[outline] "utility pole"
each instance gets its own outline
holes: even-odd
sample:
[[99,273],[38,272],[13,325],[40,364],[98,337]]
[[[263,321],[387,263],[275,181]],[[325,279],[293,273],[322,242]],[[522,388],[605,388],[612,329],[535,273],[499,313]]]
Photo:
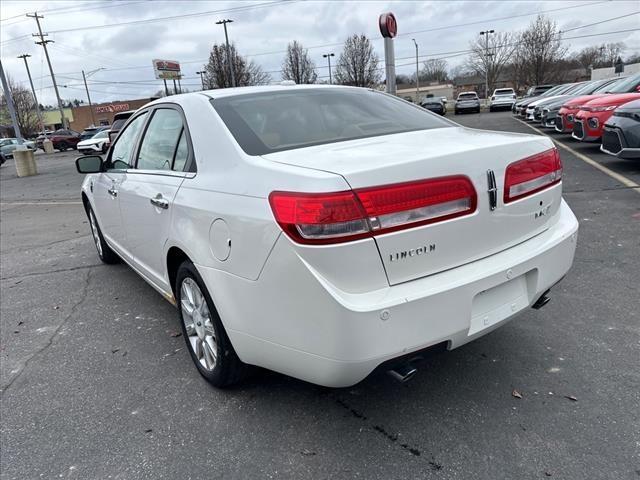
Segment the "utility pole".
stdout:
[[489,63],[489,58],[491,55],[489,52],[489,35],[496,32],[492,28],[491,30],[481,31],[480,34],[485,36],[485,102],[488,102],[488,89],[489,91],[488,85]]
[[17,119],[13,98],[12,92],[9,88],[1,61],[0,62],[0,73],[1,81],[10,115],[13,125],[14,130],[19,144],[23,144],[24,142],[19,126]]
[[328,62],[329,74],[329,83],[332,84],[331,64],[331,57],[335,57],[334,53],[329,53],[327,54],[323,54],[323,58],[327,58]]
[[204,77],[203,78],[204,73],[207,73],[204,71],[197,71],[196,74],[198,74],[200,77],[202,86],[202,90],[205,90]]
[[40,126],[42,132],[45,132],[44,124],[41,112],[40,113],[39,105],[36,94],[27,60],[27,58],[32,56],[28,54],[24,54],[17,57],[18,58],[23,58],[24,62],[30,84],[35,105],[36,112]]
[[93,126],[97,126],[95,124],[95,118],[94,111],[90,96],[89,90],[87,84],[86,77],[91,75],[99,71],[105,69],[102,67],[95,70],[86,73],[86,76],[84,70],[82,70],[82,74],[86,92],[88,100]]
[[39,19],[45,17],[38,15],[36,11],[34,14],[26,14],[26,16],[31,18],[35,18],[38,28],[38,34],[33,34],[32,36],[40,38],[40,42],[34,42],[37,44],[43,46],[46,58],[50,72],[54,89],[57,99],[59,110],[61,117],[62,128],[68,128],[68,126],[65,118],[61,99],[60,98],[58,87],[55,78],[52,66],[46,45],[54,42],[51,40],[46,40],[43,38],[49,34],[43,34],[40,23]]
[[224,19],[215,23],[218,25],[222,24],[224,28],[226,46],[227,60],[229,67],[231,79],[232,87],[236,87],[235,74],[233,64],[230,53],[230,49],[227,30],[227,23],[231,23],[234,21],[230,19]]
[[412,39],[414,43],[416,52],[416,103],[418,104],[420,103],[419,96],[419,54],[418,56],[419,49],[418,45],[415,39]]

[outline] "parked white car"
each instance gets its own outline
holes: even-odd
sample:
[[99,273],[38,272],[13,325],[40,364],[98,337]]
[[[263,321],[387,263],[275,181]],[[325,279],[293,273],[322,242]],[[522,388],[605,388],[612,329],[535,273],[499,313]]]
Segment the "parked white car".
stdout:
[[499,109],[507,109],[511,110],[516,100],[516,96],[515,91],[511,88],[498,88],[500,89],[495,89],[490,99],[489,108],[490,113]]
[[130,118],[103,161],[99,156],[80,157],[76,164],[80,173],[89,173],[82,184],[82,196],[99,256],[106,264],[122,259],[171,302],[176,304],[186,343],[199,373],[219,388],[241,380],[248,365],[257,365],[320,385],[343,388],[361,381],[378,367],[390,369],[403,381],[415,372],[412,360],[430,349],[453,349],[489,332],[531,307],[545,305],[549,289],[563,278],[572,265],[579,223],[562,197],[562,165],[557,151],[548,137],[468,129],[387,94],[362,88],[311,85],[232,88],[177,95],[149,103]]
[[77,146],[77,150],[83,154],[100,153],[105,153],[108,147],[109,133],[109,129],[98,131],[95,135],[88,139],[78,142]]

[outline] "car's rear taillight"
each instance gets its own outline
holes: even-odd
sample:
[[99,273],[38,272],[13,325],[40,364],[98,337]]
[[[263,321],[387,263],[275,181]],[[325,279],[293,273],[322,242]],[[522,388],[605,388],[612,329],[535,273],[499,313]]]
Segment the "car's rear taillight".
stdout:
[[466,176],[452,176],[412,182],[374,187],[350,191],[322,194],[314,193],[272,192],[268,198],[277,222],[292,239],[300,243],[315,244],[340,243],[398,230],[446,220],[474,213],[477,203],[477,196],[471,181]]
[[550,186],[560,182],[562,177],[562,166],[559,154],[555,147],[546,151],[518,161],[511,164],[507,167],[505,177],[504,194],[503,199],[505,204],[509,203],[526,196],[533,194]]

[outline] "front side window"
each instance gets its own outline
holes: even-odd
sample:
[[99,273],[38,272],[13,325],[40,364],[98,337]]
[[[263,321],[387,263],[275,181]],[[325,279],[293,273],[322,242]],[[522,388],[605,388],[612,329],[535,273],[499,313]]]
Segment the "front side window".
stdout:
[[147,111],[133,120],[119,136],[116,142],[113,146],[110,161],[110,169],[115,169],[119,170],[131,168],[131,161],[132,153],[136,143],[140,130],[144,124],[147,115]]
[[365,89],[337,88],[325,89],[320,88],[271,91],[252,94],[237,95],[213,99],[211,103],[241,148],[250,155],[263,155],[275,152],[370,137],[437,128],[450,127],[451,124],[424,110],[394,97]]
[[147,128],[143,138],[138,156],[137,164],[137,168],[143,170],[171,170],[175,153],[183,130],[183,125],[182,118],[179,112],[173,109],[162,108],[155,111]]

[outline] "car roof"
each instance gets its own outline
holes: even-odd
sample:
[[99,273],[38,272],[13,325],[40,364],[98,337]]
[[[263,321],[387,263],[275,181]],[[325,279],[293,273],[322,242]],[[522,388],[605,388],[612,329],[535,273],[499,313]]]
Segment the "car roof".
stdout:
[[[227,88],[192,92],[159,98],[147,104],[142,108],[167,103],[180,103],[183,99],[201,96],[211,99],[242,95],[248,95],[256,93],[288,91],[293,91],[325,89],[340,89],[345,90],[349,89],[358,90],[362,90],[362,87],[355,87],[339,85],[328,85],[306,84],[304,85],[271,85]],[[374,89],[366,89],[370,91],[374,91]]]

